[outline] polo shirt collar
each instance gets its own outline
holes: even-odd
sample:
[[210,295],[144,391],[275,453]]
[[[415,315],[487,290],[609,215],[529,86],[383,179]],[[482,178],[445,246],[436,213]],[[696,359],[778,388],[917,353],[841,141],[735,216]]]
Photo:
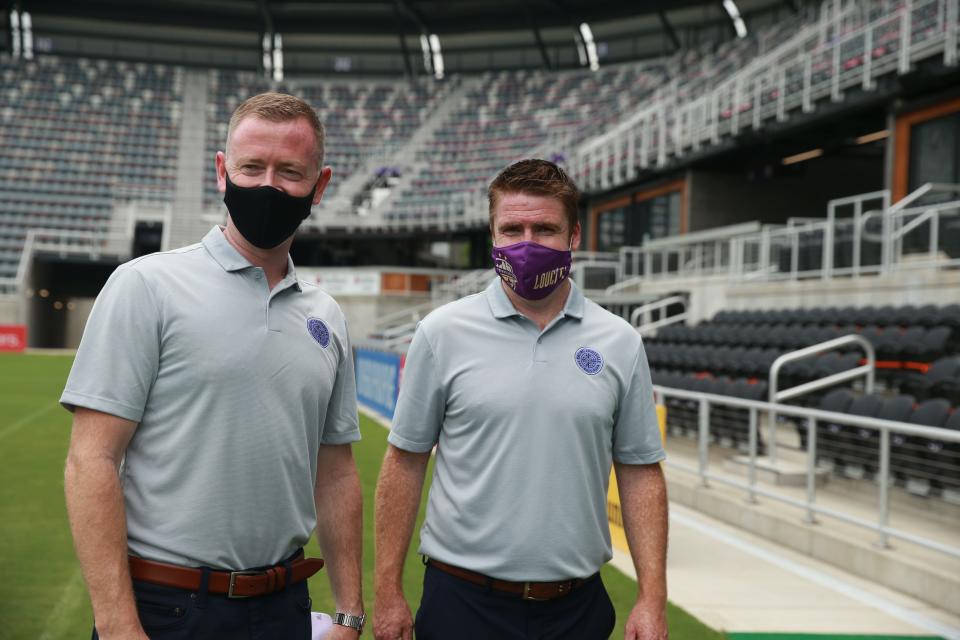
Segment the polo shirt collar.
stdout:
[[[227,272],[233,272],[253,267],[251,263],[238,252],[227,240],[220,226],[215,226],[203,237],[202,244],[214,260]],[[278,285],[281,289],[289,287],[302,291],[292,258],[287,254],[287,273],[285,277]]]
[[[521,314],[517,310],[502,287],[500,277],[496,276],[488,286],[485,292],[493,316],[498,319],[502,319]],[[570,279],[570,290],[562,314],[567,317],[582,319],[584,311],[585,299],[582,292],[574,281]]]
[[242,270],[253,266],[250,262],[245,259],[229,242],[226,238],[221,227],[215,225],[205,236],[202,241],[205,248],[214,260],[226,271],[230,272]]

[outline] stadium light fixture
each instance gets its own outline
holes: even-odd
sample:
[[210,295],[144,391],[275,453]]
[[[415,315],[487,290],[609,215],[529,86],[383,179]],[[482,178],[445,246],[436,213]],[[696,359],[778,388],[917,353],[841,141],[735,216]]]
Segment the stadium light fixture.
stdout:
[[738,38],[744,38],[747,34],[745,23],[734,0],[723,0],[723,6],[732,21],[737,34]]
[[12,44],[11,48],[13,57],[15,58],[19,58],[21,54],[21,42],[20,19],[19,12],[14,8],[10,13],[11,36]]
[[32,19],[29,12],[22,12],[21,17],[22,45],[23,53],[23,57],[28,60],[33,59],[33,44]]
[[272,75],[272,38],[270,33],[264,33],[262,41],[262,54],[263,70],[268,76]]
[[444,62],[439,39],[436,34],[431,34],[429,38],[430,49],[432,50],[432,55],[434,76],[438,81],[444,78]]
[[812,150],[785,157],[781,160],[783,165],[789,165],[799,163],[819,157],[823,155],[823,148],[818,148]]
[[432,58],[432,54],[427,34],[421,34],[420,41],[423,58],[424,69],[429,73],[433,73]]
[[273,41],[273,79],[278,82],[282,81],[284,77],[283,61],[282,38],[281,34],[274,34]]
[[[597,71],[599,68],[599,63],[595,41],[589,24],[585,23],[580,23],[579,30],[584,46],[586,57],[586,61],[589,65],[591,71]],[[582,57],[581,58],[581,64],[585,63]]]

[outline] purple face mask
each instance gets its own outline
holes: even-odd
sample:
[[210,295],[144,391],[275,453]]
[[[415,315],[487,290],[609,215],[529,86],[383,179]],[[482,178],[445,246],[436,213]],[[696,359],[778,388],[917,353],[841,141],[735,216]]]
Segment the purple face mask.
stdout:
[[493,247],[492,253],[495,269],[503,281],[522,298],[530,300],[540,300],[558,288],[568,276],[572,260],[572,254],[570,250],[563,251],[554,249],[529,241],[524,241],[503,247]]

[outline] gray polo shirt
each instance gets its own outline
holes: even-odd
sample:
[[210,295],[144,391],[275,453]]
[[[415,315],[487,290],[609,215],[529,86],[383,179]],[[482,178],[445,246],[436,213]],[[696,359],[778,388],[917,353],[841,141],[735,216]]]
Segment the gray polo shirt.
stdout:
[[500,579],[519,581],[547,581],[590,576],[612,557],[606,502],[611,463],[648,464],[664,459],[647,362],[638,333],[622,320],[586,299],[574,283],[564,309],[543,331],[517,312],[496,278],[485,291],[441,307],[422,320],[410,346],[389,442],[400,449],[423,453],[438,443],[436,464],[421,536],[421,554]]
[[183,565],[241,569],[276,563],[307,542],[317,520],[313,494],[319,445],[348,443],[359,439],[353,360],[343,314],[332,298],[311,284],[298,281],[291,261],[287,275],[271,292],[263,269],[250,265],[227,241],[220,228],[214,227],[199,244],[130,261],[115,270],[95,302],[61,401],[65,408],[86,407],[139,423],[127,450],[121,474],[130,550],[134,555]]

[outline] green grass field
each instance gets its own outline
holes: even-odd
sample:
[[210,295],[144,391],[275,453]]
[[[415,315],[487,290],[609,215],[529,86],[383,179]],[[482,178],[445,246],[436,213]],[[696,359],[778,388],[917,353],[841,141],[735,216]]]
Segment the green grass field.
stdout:
[[[71,357],[0,354],[0,466],[0,564],[4,578],[0,583],[0,640],[51,640],[89,637],[92,618],[82,578],[73,553],[64,504],[62,473],[69,437],[70,416],[56,403],[72,361]],[[386,430],[363,416],[361,424],[364,440],[354,448],[364,490],[364,585],[368,608],[372,610],[373,561],[373,494],[377,475],[386,444]],[[622,625],[635,597],[635,583],[612,567],[603,568],[603,577],[618,612],[618,626],[612,637],[623,638]],[[708,640],[724,638],[678,608],[669,607],[670,632],[672,640]],[[414,610],[420,597],[422,570],[413,540],[405,574],[405,590]],[[315,610],[332,612],[333,602],[323,571],[310,581]],[[308,546],[308,554],[319,555],[315,541]]]

